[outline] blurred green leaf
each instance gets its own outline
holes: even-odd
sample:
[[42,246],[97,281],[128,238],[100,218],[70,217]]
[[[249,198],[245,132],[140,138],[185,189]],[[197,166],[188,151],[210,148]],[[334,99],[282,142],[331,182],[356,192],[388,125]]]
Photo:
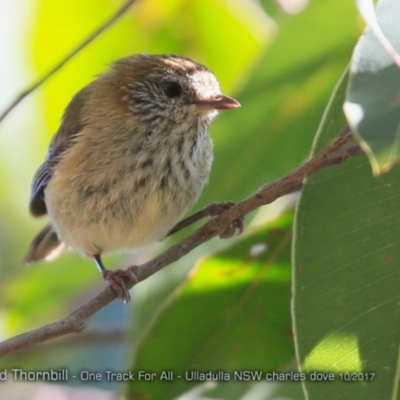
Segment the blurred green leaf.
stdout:
[[191,17],[191,30],[192,38],[197,44],[199,56],[195,57],[204,60],[205,64],[211,66],[218,77],[223,89],[235,86],[255,58],[259,56],[259,53],[271,39],[275,30],[275,26],[262,9],[254,6],[252,0],[243,0],[239,3],[235,2],[226,3],[213,0],[204,0],[200,2],[186,2],[185,10]]
[[353,3],[346,0],[312,1],[303,12],[295,16],[280,15],[277,39],[267,48],[249,73],[247,81],[243,81],[242,89],[234,95],[243,106],[233,112],[222,114],[212,128],[212,134],[215,144],[215,158],[210,181],[196,207],[201,207],[210,201],[239,200],[250,194],[265,182],[276,179],[295,167],[307,157],[323,111],[336,82],[347,64],[358,33],[358,20],[357,11]]
[[177,400],[199,400],[199,398],[212,399],[243,400],[305,400],[301,382],[296,382],[288,380],[284,381],[274,381],[269,382],[263,380],[249,384],[238,381],[227,384],[219,385],[212,382],[208,382],[198,385],[177,398]]
[[[350,69],[350,77],[345,106],[345,111],[349,124],[357,134],[361,143],[369,158],[374,174],[378,175],[388,170],[400,158],[400,71],[399,67],[383,46],[381,42],[369,26],[365,33],[360,39],[355,49]],[[400,20],[400,3],[396,0],[381,1],[377,9],[377,19],[380,27],[392,45],[400,52],[400,38],[398,31]]]
[[[334,383],[324,384],[309,380],[304,383],[308,400],[331,399],[398,399],[398,343],[400,320],[399,296],[400,272],[397,261],[400,256],[398,238],[400,234],[399,190],[400,170],[397,168],[379,179],[373,178],[366,158],[362,156],[348,160],[342,165],[326,168],[308,178],[303,188],[296,216],[293,261],[294,285],[293,314],[296,346],[302,369],[308,372],[319,371],[337,373]],[[346,79],[345,74],[331,100],[315,143],[314,153],[337,135],[346,123],[341,107],[345,97]],[[358,380],[349,381],[352,371]]]
[[[230,374],[230,381],[222,385],[237,384],[233,378],[235,371],[252,370],[260,370],[264,374],[272,370],[281,370],[294,355],[292,346],[290,311],[290,258],[291,214],[286,214],[272,224],[236,241],[234,245],[221,252],[202,260],[184,283],[175,292],[158,312],[153,323],[142,338],[137,349],[134,365],[134,371],[149,371],[157,373],[157,378],[151,382],[139,381],[131,382],[129,388],[129,398],[170,399],[186,390],[199,382],[187,381],[185,377],[193,371],[224,371]],[[173,371],[174,375],[173,381],[160,380],[162,371]],[[246,389],[246,382],[242,382],[242,391]]]

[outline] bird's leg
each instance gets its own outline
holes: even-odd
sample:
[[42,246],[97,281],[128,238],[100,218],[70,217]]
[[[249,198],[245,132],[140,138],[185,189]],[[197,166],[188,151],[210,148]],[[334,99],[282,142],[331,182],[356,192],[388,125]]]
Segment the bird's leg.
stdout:
[[118,293],[118,297],[122,299],[124,303],[128,303],[131,299],[129,292],[126,287],[124,279],[134,280],[132,281],[138,282],[137,278],[130,268],[123,270],[117,269],[119,270],[111,271],[106,269],[103,264],[101,258],[99,254],[93,256],[93,259],[102,274],[103,278],[110,287]]
[[[234,205],[236,203],[230,202],[225,202],[221,203],[213,203],[209,205],[203,209],[188,217],[184,219],[178,223],[168,232],[167,237],[196,222],[200,220],[205,217],[213,217],[218,215],[225,211]],[[239,231],[239,235],[243,230],[244,218],[243,216],[232,222],[220,235],[219,234],[220,238],[228,238],[232,237],[235,233],[236,229]]]

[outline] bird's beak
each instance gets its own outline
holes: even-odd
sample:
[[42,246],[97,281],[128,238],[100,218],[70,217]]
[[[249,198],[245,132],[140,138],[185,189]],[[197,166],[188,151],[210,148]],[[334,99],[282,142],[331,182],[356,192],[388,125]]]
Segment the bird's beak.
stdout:
[[215,95],[208,98],[203,99],[199,99],[194,102],[197,106],[204,109],[213,110],[223,110],[237,108],[241,106],[239,102],[234,99],[224,95]]

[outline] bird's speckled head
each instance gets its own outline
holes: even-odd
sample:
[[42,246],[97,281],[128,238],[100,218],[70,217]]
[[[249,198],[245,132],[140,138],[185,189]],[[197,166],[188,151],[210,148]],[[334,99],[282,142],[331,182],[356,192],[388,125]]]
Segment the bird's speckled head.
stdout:
[[184,119],[195,120],[212,120],[217,114],[217,110],[237,107],[238,103],[232,99],[221,95],[219,84],[214,74],[204,66],[182,57],[171,55],[149,55],[141,54],[124,58],[115,62],[109,73],[113,78],[113,82],[119,82],[123,95],[123,100],[127,103],[129,111],[144,122],[160,118],[169,120],[179,124]]

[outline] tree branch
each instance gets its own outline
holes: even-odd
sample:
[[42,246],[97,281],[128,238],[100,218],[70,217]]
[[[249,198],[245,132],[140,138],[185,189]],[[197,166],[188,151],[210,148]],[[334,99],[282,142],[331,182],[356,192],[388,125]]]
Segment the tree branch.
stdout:
[[[146,279],[171,263],[178,260],[203,243],[223,233],[226,228],[237,220],[263,205],[268,204],[285,195],[296,191],[300,189],[305,178],[311,174],[330,165],[341,163],[352,156],[364,154],[359,145],[346,146],[354,137],[347,127],[334,141],[323,150],[308,161],[278,180],[263,186],[245,200],[236,204],[209,220],[200,228],[181,242],[171,247],[153,259],[139,266],[130,267],[139,282]],[[50,324],[11,338],[0,343],[0,356],[18,351],[53,338],[82,331],[88,318],[115,299],[118,295],[109,287],[107,287],[96,296],[71,313],[69,316]],[[126,285],[128,289],[132,288],[136,282],[126,280]]]
[[98,28],[90,35],[80,44],[74,49],[62,60],[40,79],[34,83],[19,95],[3,112],[0,116],[0,122],[26,97],[40,86],[53,75],[59,70],[71,59],[78,53],[95,39],[102,33],[114,24],[135,2],[137,0],[127,0],[120,9]]

